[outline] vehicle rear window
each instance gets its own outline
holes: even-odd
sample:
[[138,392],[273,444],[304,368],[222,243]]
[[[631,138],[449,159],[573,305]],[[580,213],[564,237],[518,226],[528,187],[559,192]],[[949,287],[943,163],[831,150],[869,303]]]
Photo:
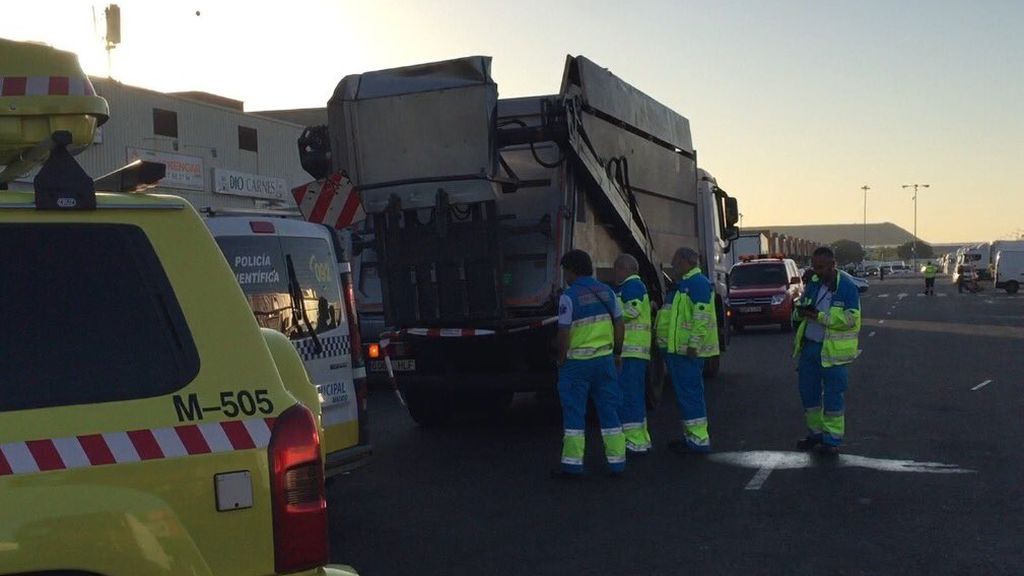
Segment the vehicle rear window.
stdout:
[[0,349],[0,412],[6,411],[140,399],[168,394],[189,384],[200,370],[197,351],[173,290],[148,238],[140,228],[128,225],[44,224],[0,224],[0,243],[5,255],[0,264],[0,287],[2,291]]
[[[339,327],[345,320],[340,288],[340,279],[332,248],[327,239],[268,235],[267,236],[220,236],[216,239],[241,286],[260,325],[282,332],[292,339],[309,338],[309,328],[319,334]],[[296,282],[301,298],[294,298],[288,284]],[[287,257],[291,258],[295,277],[289,278]]]
[[782,263],[776,264],[742,265],[736,266],[731,270],[730,277],[730,283],[732,287],[772,286],[778,286],[788,284],[788,279],[785,267]]

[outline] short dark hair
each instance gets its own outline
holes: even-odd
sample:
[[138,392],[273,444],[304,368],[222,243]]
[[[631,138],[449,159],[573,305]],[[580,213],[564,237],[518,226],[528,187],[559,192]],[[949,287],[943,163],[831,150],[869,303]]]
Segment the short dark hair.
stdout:
[[591,258],[587,252],[577,249],[573,249],[563,255],[560,261],[560,266],[580,276],[589,276],[593,274],[593,266]]
[[813,251],[813,257],[823,256],[834,260],[835,256],[834,252],[830,247],[826,246],[821,246]]

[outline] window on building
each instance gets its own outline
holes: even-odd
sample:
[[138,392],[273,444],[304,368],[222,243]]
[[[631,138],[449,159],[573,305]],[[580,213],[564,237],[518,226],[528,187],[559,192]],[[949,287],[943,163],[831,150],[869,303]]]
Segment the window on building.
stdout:
[[178,137],[178,133],[177,112],[155,108],[153,110],[153,130],[155,135],[176,138]]
[[238,141],[239,149],[254,152],[258,152],[258,143],[257,130],[254,128],[239,126],[238,129]]

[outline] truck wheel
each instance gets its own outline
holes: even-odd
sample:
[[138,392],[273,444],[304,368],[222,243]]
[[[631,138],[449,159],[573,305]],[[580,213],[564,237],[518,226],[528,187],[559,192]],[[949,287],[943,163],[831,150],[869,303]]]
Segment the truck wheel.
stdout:
[[1017,281],[1009,281],[1006,286],[1005,289],[1008,294],[1013,294],[1017,293],[1019,289],[1019,285]]
[[703,374],[705,378],[714,378],[718,375],[720,368],[720,356],[713,356],[705,359],[704,369]]
[[423,427],[430,427],[443,425],[450,421],[455,406],[450,393],[439,391],[407,390],[403,394],[410,416],[419,425]]

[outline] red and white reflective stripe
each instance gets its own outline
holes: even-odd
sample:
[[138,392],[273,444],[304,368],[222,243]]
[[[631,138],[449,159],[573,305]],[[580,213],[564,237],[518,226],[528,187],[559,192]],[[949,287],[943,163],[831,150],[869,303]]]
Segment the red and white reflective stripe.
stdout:
[[0,96],[55,96],[60,95],[83,96],[92,96],[97,95],[88,77],[50,76],[1,76],[0,81]]
[[[489,336],[498,333],[494,330],[484,329],[449,329],[427,328],[411,328],[381,334],[380,346],[385,349],[389,348],[391,343],[390,339],[402,335],[411,335],[438,338]],[[553,324],[558,320],[557,316],[534,322],[526,325],[510,329],[503,332],[509,334],[522,332],[539,328]]]
[[0,444],[0,475],[27,474],[40,472],[163,459],[179,458],[194,455],[263,448],[269,445],[274,418],[237,420],[213,423],[191,424],[172,427],[115,432]]
[[304,218],[310,222],[332,226],[337,229],[345,228],[355,222],[365,219],[365,212],[363,211],[359,192],[345,176],[340,173],[335,173],[325,178],[294,188],[292,194]]

